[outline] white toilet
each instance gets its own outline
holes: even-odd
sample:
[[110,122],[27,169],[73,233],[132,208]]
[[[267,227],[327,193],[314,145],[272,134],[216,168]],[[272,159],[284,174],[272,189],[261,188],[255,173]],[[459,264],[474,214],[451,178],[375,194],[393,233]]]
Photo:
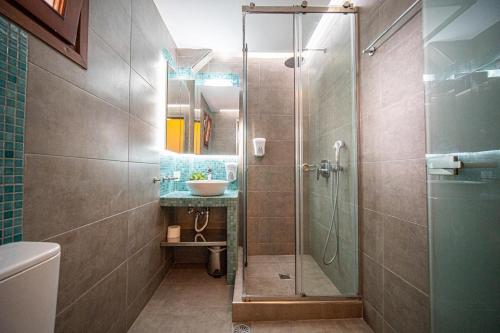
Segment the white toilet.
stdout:
[[18,242],[0,246],[0,333],[26,333],[30,332],[47,333],[54,331],[59,273],[60,253],[60,246],[54,243],[32,242]]

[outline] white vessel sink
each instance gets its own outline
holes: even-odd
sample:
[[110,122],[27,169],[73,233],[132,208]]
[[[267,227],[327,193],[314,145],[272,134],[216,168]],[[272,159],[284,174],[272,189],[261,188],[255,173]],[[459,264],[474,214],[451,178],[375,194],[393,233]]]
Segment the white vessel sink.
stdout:
[[193,180],[185,182],[192,195],[201,196],[213,196],[222,195],[228,187],[229,182],[224,180]]

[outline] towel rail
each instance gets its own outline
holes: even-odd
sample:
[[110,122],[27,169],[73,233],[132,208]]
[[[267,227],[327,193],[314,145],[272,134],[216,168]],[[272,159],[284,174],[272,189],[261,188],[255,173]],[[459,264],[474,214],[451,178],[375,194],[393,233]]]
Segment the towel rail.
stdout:
[[[380,45],[375,45],[387,34],[401,21],[409,14],[412,13],[412,15],[408,17],[406,21],[403,22],[393,33],[399,30],[404,24],[421,10],[421,4],[422,0],[417,0],[409,7],[390,25],[371,43],[363,50],[363,54],[367,54],[373,56]],[[417,9],[414,11],[412,10]]]

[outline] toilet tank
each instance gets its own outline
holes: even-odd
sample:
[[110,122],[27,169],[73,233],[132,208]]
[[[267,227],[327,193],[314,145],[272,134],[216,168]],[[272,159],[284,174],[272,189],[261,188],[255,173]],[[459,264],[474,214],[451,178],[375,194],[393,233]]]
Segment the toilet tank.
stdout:
[[54,331],[59,273],[60,253],[60,246],[54,243],[38,242],[18,242],[0,246],[0,333],[24,333],[28,332],[47,333]]

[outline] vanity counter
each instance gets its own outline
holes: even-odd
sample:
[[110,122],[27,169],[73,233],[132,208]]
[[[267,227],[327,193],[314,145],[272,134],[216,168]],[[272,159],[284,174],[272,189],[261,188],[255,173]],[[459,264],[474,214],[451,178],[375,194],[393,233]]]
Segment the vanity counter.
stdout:
[[[226,207],[227,211],[226,235],[227,253],[227,272],[226,279],[229,284],[234,284],[237,262],[238,205],[238,200],[239,192],[236,190],[226,190],[224,194],[219,196],[207,197],[195,196],[191,195],[189,191],[174,191],[160,197],[160,206],[167,207]],[[184,244],[177,244],[177,246],[183,245],[184,246],[200,246],[200,243],[197,244],[193,242],[188,243],[182,242]],[[176,246],[176,244],[166,242],[162,242],[162,246]],[[181,229],[181,238],[183,237]]]
[[207,197],[197,196],[192,195],[189,191],[174,191],[160,197],[160,205],[166,207],[226,207],[229,205],[238,205],[238,190],[226,190],[223,195]]

